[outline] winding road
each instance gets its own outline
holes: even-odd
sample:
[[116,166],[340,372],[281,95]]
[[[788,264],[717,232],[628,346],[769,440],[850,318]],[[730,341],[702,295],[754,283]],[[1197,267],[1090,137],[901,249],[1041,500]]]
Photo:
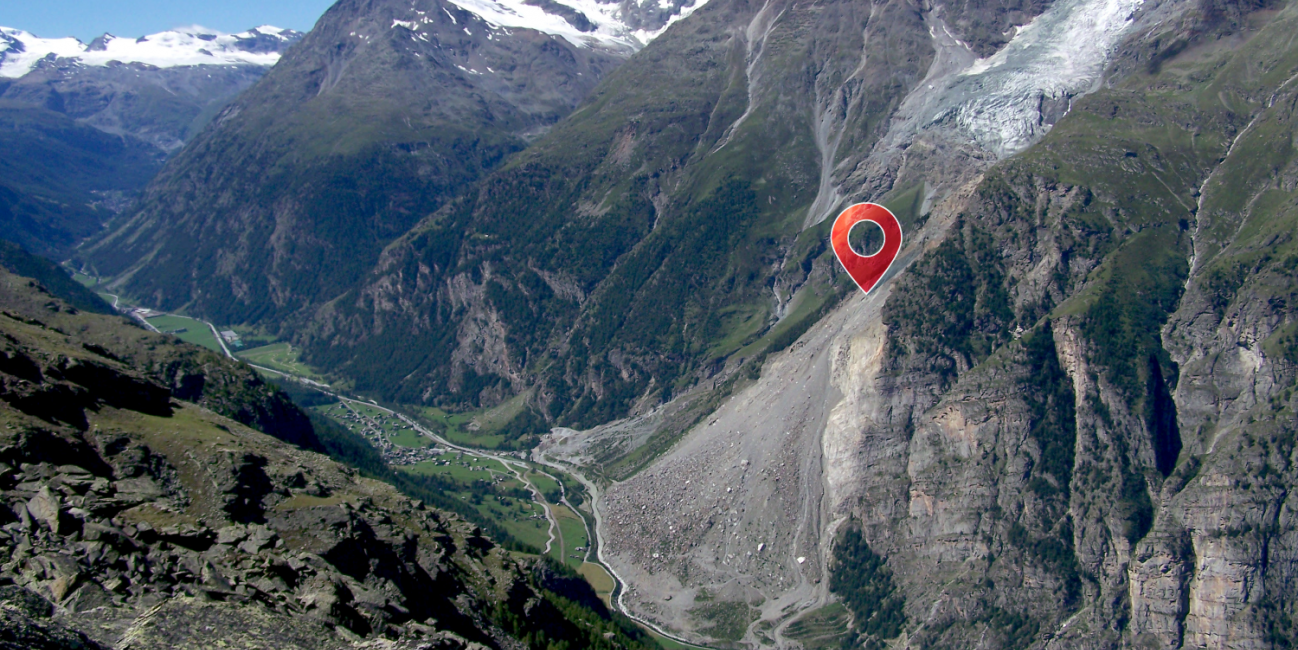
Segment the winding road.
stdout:
[[[445,447],[477,457],[490,459],[499,462],[522,482],[533,496],[534,501],[543,507],[549,526],[547,542],[542,554],[548,554],[558,535],[559,528],[557,519],[539,489],[528,479],[522,470],[531,469],[527,464],[514,458],[456,444],[425,428],[412,419],[401,413],[381,406],[374,402],[347,397],[334,392],[325,384],[278,370],[243,361],[252,367],[281,376],[308,385],[317,390],[341,401],[353,412],[370,421],[373,426],[378,427],[372,420],[352,407],[351,404],[363,404],[390,414],[397,418],[422,435]],[[562,483],[555,479],[563,492]],[[567,503],[565,494],[563,501],[565,505],[571,506]]]
[[[292,373],[251,363],[232,354],[212,323],[195,318],[209,327],[220,345],[225,356],[238,360],[254,368],[298,382],[340,400],[356,413],[350,404],[361,404],[389,413],[439,445],[477,457],[495,460],[511,471],[533,495],[534,501],[542,506],[549,524],[549,537],[543,552],[548,554],[559,533],[558,521],[539,489],[525,476],[525,471],[531,469],[554,480],[559,486],[562,504],[576,513],[581,512],[570,503],[563,483],[554,476],[513,457],[453,443],[400,412],[381,406],[371,400],[362,400],[338,394],[328,385]],[[633,613],[623,602],[627,583],[604,558],[604,541],[601,533],[604,523],[598,504],[600,492],[596,485],[575,468],[548,459],[543,452],[533,450],[533,459],[537,464],[549,467],[572,476],[586,488],[591,496],[591,508],[595,522],[593,529],[585,517],[581,517],[589,539],[583,560],[600,565],[612,578],[615,584],[610,596],[613,608],[648,630],[678,643],[695,648],[705,648],[680,637]],[[159,331],[134,311],[131,315],[151,331]],[[595,558],[591,557],[591,549],[595,549]]]
[[[601,530],[604,522],[598,506],[599,498],[599,488],[576,469],[548,459],[541,450],[534,450],[533,459],[539,463],[570,474],[585,486],[591,496],[592,513],[595,520],[595,529],[592,535],[588,528],[588,537],[596,541],[590,545],[596,549],[596,563],[604,569],[613,579],[615,585],[610,597],[615,609],[635,622],[659,635],[686,646],[697,648],[705,648],[665,630],[656,624],[635,614],[623,601],[628,584],[604,557],[604,546]],[[587,554],[588,562],[590,558],[588,546]]]
[[[615,586],[609,597],[615,609],[635,622],[659,635],[681,644],[696,648],[706,648],[678,636],[633,613],[623,602],[627,583],[604,558],[604,544],[601,532],[604,523],[598,504],[600,491],[596,485],[577,470],[549,459],[541,452],[533,451],[533,460],[537,463],[570,475],[583,485],[591,495],[591,507],[595,523],[593,532],[583,516],[590,542],[586,550],[585,559],[599,565],[612,577]],[[531,482],[525,479],[519,469],[530,469],[526,463],[515,458],[456,444],[427,429],[411,418],[397,411],[383,407],[372,401],[361,400],[339,395],[323,384],[285,372],[252,364],[248,364],[256,368],[282,376],[311,386],[346,403],[361,403],[393,415],[422,435],[443,446],[478,457],[492,459],[502,463],[519,477],[533,494],[535,500],[543,506],[550,525],[550,538],[544,553],[549,553],[558,525],[557,520],[539,491]],[[579,512],[568,500],[562,481],[547,473],[537,470],[559,484],[562,497],[561,502],[575,513]],[[590,553],[592,548],[596,550],[594,559]]]
[[[375,429],[382,430],[381,426],[371,418],[351,405],[355,403],[364,404],[368,407],[378,409],[397,417],[423,435],[433,440],[437,443],[480,458],[487,458],[499,462],[519,480],[533,496],[533,500],[541,506],[548,522],[548,538],[542,554],[548,554],[559,535],[558,521],[539,489],[528,479],[522,470],[531,469],[524,463],[493,454],[484,454],[479,451],[455,445],[421,427],[410,419],[399,413],[370,402],[347,398],[325,390],[316,388],[339,399],[348,410],[365,420]],[[294,377],[280,371],[253,365],[257,368],[301,381],[301,377]],[[493,475],[499,472],[488,469]]]

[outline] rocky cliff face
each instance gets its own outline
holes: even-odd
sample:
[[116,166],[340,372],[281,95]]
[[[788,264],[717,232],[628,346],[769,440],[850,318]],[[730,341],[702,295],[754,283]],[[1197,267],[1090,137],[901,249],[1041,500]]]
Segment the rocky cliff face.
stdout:
[[[538,453],[579,466],[606,483],[599,505],[606,560],[628,584],[618,599],[634,614],[702,642],[760,647],[1287,647],[1293,638],[1294,522],[1287,500],[1293,476],[1295,352],[1291,121],[1298,58],[1290,42],[1298,11],[1291,5],[1070,0],[1047,5],[761,4],[714,0],[674,26],[602,82],[575,112],[456,200],[431,199],[411,229],[383,250],[355,287],[319,306],[279,293],[296,310],[309,359],[399,402],[476,408],[522,393],[552,421],[599,427],[553,434]],[[824,218],[856,198],[893,205],[908,235],[896,272],[867,298],[850,289],[825,247]],[[223,274],[255,256],[242,253],[219,264],[168,262],[191,277]],[[213,305],[284,289],[272,282],[204,296]],[[282,214],[284,243],[301,231],[291,208]]]
[[[1012,8],[881,3],[710,3],[673,27],[606,79],[583,107],[464,197],[422,221],[385,251],[369,278],[319,310],[297,335],[311,361],[395,400],[463,408],[486,405],[531,389],[533,406],[560,423],[587,426],[656,405],[691,387],[716,382],[784,347],[824,314],[847,290],[826,272],[833,260],[815,227],[852,199],[869,198],[892,204],[909,230],[918,226],[934,201],[958,191],[999,158],[1019,152],[1044,135],[1076,97],[1093,90],[1131,20],[1135,4],[1082,0],[1060,3],[1033,19],[1046,5]],[[418,352],[396,360],[400,369],[369,361],[412,343]],[[1008,34],[1030,19],[1033,25],[1006,45],[986,32],[993,23]]]
[[[7,648],[348,647],[433,648],[540,648],[551,642],[596,647],[642,647],[640,638],[580,602],[597,602],[592,592],[553,592],[571,581],[543,565],[520,564],[466,521],[430,508],[305,448],[317,443],[301,412],[239,365],[106,316],[77,311],[29,279],[0,272],[3,343],[0,359],[0,536],[6,538],[0,564],[0,644]],[[273,433],[275,438],[243,425],[241,421]]]
[[[890,639],[900,647],[1147,647],[1280,648],[1293,642],[1294,523],[1287,499],[1294,483],[1294,359],[1288,170],[1294,55],[1284,43],[1295,15],[1289,6],[1254,13],[1162,5],[1137,16],[1137,35],[1123,45],[1106,88],[1079,99],[1044,140],[939,201],[903,258],[909,265],[880,293],[846,301],[648,469],[608,490],[609,556],[633,585],[626,604],[656,621],[707,638],[757,645],[830,644],[846,637],[873,647]],[[578,460],[587,449],[576,435],[550,449]]]

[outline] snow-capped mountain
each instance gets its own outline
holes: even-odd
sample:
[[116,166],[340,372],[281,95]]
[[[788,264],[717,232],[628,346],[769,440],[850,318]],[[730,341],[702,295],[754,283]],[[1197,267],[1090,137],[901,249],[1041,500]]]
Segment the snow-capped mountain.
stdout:
[[234,35],[194,26],[136,38],[121,38],[106,34],[87,44],[73,38],[43,38],[17,28],[0,28],[0,127],[0,146],[10,164],[0,168],[0,236],[46,255],[59,255],[81,238],[96,232],[113,213],[125,207],[170,154],[178,150],[232,99],[258,81],[303,34],[266,25]]
[[[621,2],[600,0],[451,0],[454,4],[480,17],[493,28],[526,28],[562,37],[577,46],[597,48],[628,53],[637,51],[660,34],[673,23],[689,15],[709,0],[625,0]],[[394,21],[394,27],[401,26],[414,30],[431,21],[426,15],[414,10],[409,20]]]
[[278,61],[281,52],[303,36],[299,31],[264,25],[238,34],[227,34],[197,26],[166,31],[138,38],[124,38],[106,34],[87,44],[75,38],[43,38],[17,28],[0,27],[0,78],[19,78],[31,72],[40,62],[53,59],[73,60],[87,66],[106,66],[113,62],[146,64],[162,68],[187,66],[248,64],[268,67]]
[[[106,66],[112,63],[141,63],[163,68],[188,66],[249,64],[269,67],[277,62],[282,51],[302,38],[302,32],[265,25],[233,35],[197,26],[179,28],[137,38],[125,38],[106,34],[87,44],[75,38],[43,38],[18,28],[0,27],[0,78],[20,78],[33,70],[40,62],[53,59],[72,60],[87,66]],[[678,20],[689,15],[708,0],[651,0],[612,2],[597,0],[458,0],[452,3],[482,18],[492,28],[526,28],[562,37],[575,45],[630,53],[638,50]],[[412,8],[408,20],[394,20],[393,26],[417,31],[420,25],[431,22],[426,13]]]
[[303,33],[266,25],[235,34],[227,34],[194,25],[132,39],[106,34],[86,44],[75,38],[43,38],[21,29],[0,26],[0,98],[13,103],[51,110],[111,134],[135,136],[167,153],[175,151],[205,123],[221,106],[258,80]]

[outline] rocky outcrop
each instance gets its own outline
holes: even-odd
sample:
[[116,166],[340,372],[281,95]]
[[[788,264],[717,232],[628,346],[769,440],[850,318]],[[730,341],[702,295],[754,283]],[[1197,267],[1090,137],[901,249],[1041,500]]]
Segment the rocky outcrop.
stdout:
[[[71,423],[84,421],[84,409],[103,404],[159,415],[168,415],[172,398],[191,402],[298,446],[318,450],[319,446],[306,415],[249,367],[205,349],[185,345],[174,339],[156,337],[138,328],[125,327],[122,318],[80,311],[35,281],[0,270],[0,280],[9,290],[0,301],[6,308],[0,316],[13,325],[25,326],[37,337],[26,342],[12,338],[2,342],[4,359],[0,364],[0,382],[6,386],[4,400],[16,405],[21,403],[47,419]],[[47,344],[50,337],[67,336],[74,331],[71,354],[50,354]],[[53,273],[64,273],[45,261]]]
[[[564,583],[537,559],[523,565],[463,519],[433,509],[320,454],[254,430],[232,418],[262,412],[271,432],[283,432],[281,419],[262,405],[267,395],[284,397],[218,361],[190,364],[179,374],[158,371],[173,354],[193,360],[197,351],[113,317],[74,311],[30,280],[0,274],[0,337],[0,639],[0,647],[79,648],[196,648],[219,647],[471,649],[545,647],[546,639],[595,647],[643,647],[643,635],[613,621],[591,592]],[[182,376],[196,381],[161,382]]]
[[[1,570],[4,579],[58,606],[53,623],[82,631],[106,646],[138,648],[208,646],[219,639],[238,648],[275,638],[277,647],[351,647],[351,641],[381,632],[409,643],[435,642],[465,648],[471,640],[495,646],[488,621],[468,603],[490,596],[464,584],[464,574],[477,558],[494,557],[493,581],[522,582],[522,574],[479,542],[472,526],[421,507],[383,485],[343,471],[318,455],[291,451],[250,430],[222,425],[222,418],[186,404],[172,418],[187,421],[180,432],[161,432],[162,438],[106,431],[130,424],[128,412],[102,410],[91,417],[91,430],[82,436],[35,430],[24,431],[21,418],[11,423],[3,454],[3,499],[11,512],[3,529],[10,551]],[[323,487],[323,498],[293,488],[305,471]],[[175,457],[190,445],[216,447],[211,458]],[[55,466],[47,458],[79,461]]]

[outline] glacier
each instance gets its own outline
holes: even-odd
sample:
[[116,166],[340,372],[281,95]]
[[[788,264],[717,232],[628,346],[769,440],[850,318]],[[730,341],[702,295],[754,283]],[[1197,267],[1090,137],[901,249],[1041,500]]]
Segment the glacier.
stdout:
[[[87,66],[106,66],[113,62],[146,64],[162,68],[186,66],[248,64],[269,67],[278,61],[282,44],[298,40],[303,34],[294,30],[265,25],[238,34],[228,34],[198,26],[165,31],[136,39],[104,35],[88,45],[75,38],[42,38],[20,29],[0,26],[0,78],[16,78],[24,76],[48,57],[75,60]],[[281,41],[281,47],[267,47],[268,42]]]
[[1019,30],[1007,45],[991,56],[975,60],[966,68],[948,77],[945,91],[932,108],[930,125],[951,124],[1000,158],[1025,150],[1054,125],[1042,109],[1045,103],[1068,104],[1076,96],[1093,91],[1101,81],[1104,69],[1114,49],[1133,24],[1133,16],[1144,0],[1067,0],[1058,2]]
[[[634,2],[612,2],[597,0],[550,0],[546,2],[528,2],[524,0],[449,0],[455,5],[476,15],[493,27],[530,29],[561,37],[579,47],[605,49],[630,54],[642,48],[676,22],[686,17],[705,4],[708,0],[644,0],[638,4]],[[562,6],[579,13],[589,21],[590,29],[582,30],[566,18],[546,8],[550,4]]]

